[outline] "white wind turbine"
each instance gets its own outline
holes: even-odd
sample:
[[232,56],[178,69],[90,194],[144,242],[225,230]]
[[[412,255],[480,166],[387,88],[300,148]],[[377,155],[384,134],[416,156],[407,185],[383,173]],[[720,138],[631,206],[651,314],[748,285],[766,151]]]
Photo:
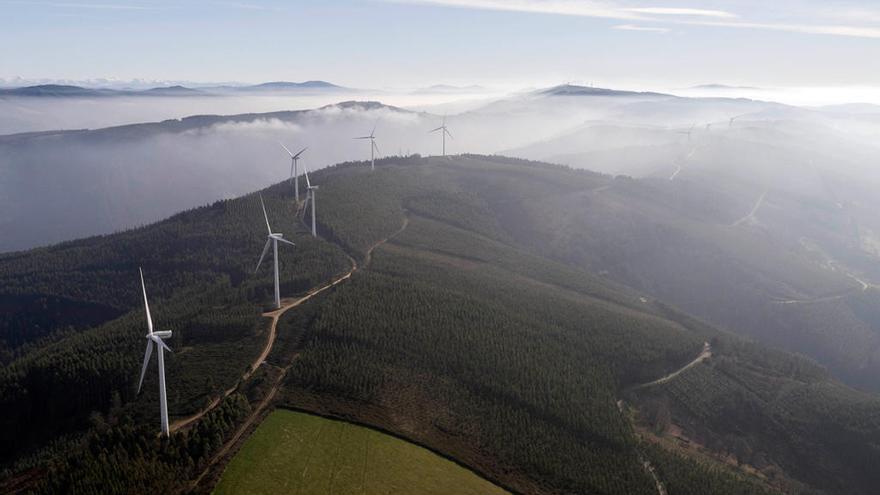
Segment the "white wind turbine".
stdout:
[[452,138],[451,132],[450,134],[446,125],[446,117],[444,116],[441,126],[430,131],[430,133],[441,131],[442,141],[442,156],[444,157],[446,156],[445,147],[445,139],[447,135]]
[[268,218],[262,197],[260,194],[260,201],[267,227],[268,233],[267,240],[255,270],[257,272],[271,244],[273,249],[274,265],[274,299],[276,308],[281,308],[280,299],[278,255],[278,241],[295,246],[293,242],[284,239],[282,233],[273,233],[269,224]]
[[307,186],[306,206],[311,205],[311,228],[313,237],[316,237],[316,199],[315,201],[317,186],[311,185],[308,173],[307,167],[305,167],[304,170]]
[[291,168],[290,177],[294,184],[295,194],[295,199],[298,204],[299,201],[298,174],[297,163],[302,153],[306,151],[307,147],[301,150],[295,154],[290,151],[284,144],[279,142],[279,143],[290,156],[291,158]]
[[138,388],[139,395],[147,367],[152,353],[153,345],[157,345],[158,351],[159,385],[160,391],[159,399],[160,403],[161,431],[165,436],[169,436],[169,426],[167,408],[164,362],[164,350],[171,352],[170,348],[166,345],[162,339],[169,338],[173,335],[171,331],[153,331],[153,326],[145,288],[142,270],[139,268],[147,322],[148,332],[146,335],[147,345]]
[[374,127],[369,135],[360,137],[356,137],[353,139],[369,139],[371,143],[371,170],[374,170],[375,153],[379,152],[378,147],[375,142],[375,137],[374,133],[375,133],[376,126],[374,124]]
[[688,141],[692,140],[691,139],[691,135],[694,129],[696,124],[694,124],[686,131],[677,131],[682,134],[686,134],[688,137]]

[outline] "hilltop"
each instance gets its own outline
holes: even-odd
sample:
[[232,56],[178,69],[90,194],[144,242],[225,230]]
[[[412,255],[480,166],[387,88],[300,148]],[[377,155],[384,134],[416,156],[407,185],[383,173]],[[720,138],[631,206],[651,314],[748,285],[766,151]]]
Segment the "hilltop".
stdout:
[[[152,488],[172,489],[197,474],[245,417],[265,411],[258,407],[274,382],[282,385],[271,403],[368,424],[422,444],[517,492],[656,493],[656,482],[642,464],[646,458],[666,486],[715,486],[715,493],[756,493],[801,487],[869,494],[873,483],[880,401],[845,387],[812,361],[765,348],[709,326],[560,248],[577,245],[588,254],[592,228],[576,227],[559,214],[573,206],[610,226],[621,214],[602,211],[628,204],[651,184],[508,158],[470,157],[381,159],[374,174],[361,162],[342,164],[315,173],[311,180],[320,185],[319,239],[312,239],[293,217],[297,210],[287,181],[262,191],[272,220],[299,247],[282,255],[282,291],[285,298],[318,287],[356,267],[352,277],[283,315],[267,362],[193,428],[174,435],[171,443],[155,443],[155,378],[149,374],[142,397],[132,395],[141,356],[142,319],[135,268],[144,265],[157,325],[175,330],[169,345],[178,352],[169,361],[169,405],[172,416],[183,418],[212,403],[219,392],[235,385],[266,341],[266,322],[258,316],[270,293],[270,273],[250,274],[264,235],[256,195],[218,202],[139,229],[0,257],[1,301],[16,305],[16,320],[4,322],[4,370],[0,379],[7,465],[51,470],[43,488],[83,489],[113,482],[114,473],[140,473]],[[87,445],[103,445],[113,436],[114,470],[103,471]],[[638,388],[684,367],[703,351],[709,341],[712,356],[660,386]],[[92,319],[78,325],[46,314],[66,314],[69,307],[89,308]],[[866,463],[849,466],[838,461],[856,449]],[[674,438],[702,443],[703,451],[683,451]]]

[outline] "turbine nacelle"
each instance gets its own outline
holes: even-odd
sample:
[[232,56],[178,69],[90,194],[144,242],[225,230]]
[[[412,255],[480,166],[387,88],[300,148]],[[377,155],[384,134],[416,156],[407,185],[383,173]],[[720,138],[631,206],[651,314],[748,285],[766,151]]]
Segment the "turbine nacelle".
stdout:
[[290,151],[283,143],[279,142],[279,143],[290,156],[292,159],[296,160],[309,148],[307,147],[303,148],[303,149],[296,153],[295,154]]

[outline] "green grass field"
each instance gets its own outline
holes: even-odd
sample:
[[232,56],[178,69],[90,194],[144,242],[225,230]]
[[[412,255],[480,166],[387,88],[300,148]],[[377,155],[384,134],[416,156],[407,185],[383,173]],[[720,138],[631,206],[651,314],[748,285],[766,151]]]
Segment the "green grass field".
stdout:
[[228,466],[215,490],[215,494],[259,494],[280,493],[301,495],[316,494],[462,494],[501,494],[507,492],[452,462],[416,445],[370,429],[313,415],[285,410],[276,410],[259,427]]

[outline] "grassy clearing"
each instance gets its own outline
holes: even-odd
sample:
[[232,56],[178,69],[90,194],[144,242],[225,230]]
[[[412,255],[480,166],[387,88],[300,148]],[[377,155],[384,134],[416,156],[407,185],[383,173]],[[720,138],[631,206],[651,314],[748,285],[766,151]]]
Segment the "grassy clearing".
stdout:
[[215,490],[216,494],[245,493],[249,494],[282,493],[302,495],[313,494],[370,494],[405,493],[413,495],[428,494],[501,494],[507,492],[467,470],[421,447],[371,429],[299,412],[276,410],[259,427],[228,466]]

